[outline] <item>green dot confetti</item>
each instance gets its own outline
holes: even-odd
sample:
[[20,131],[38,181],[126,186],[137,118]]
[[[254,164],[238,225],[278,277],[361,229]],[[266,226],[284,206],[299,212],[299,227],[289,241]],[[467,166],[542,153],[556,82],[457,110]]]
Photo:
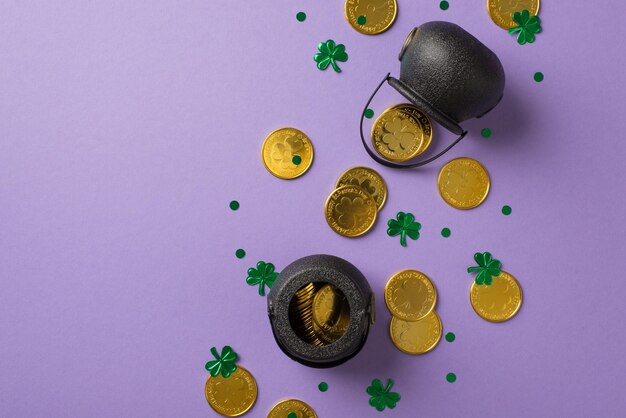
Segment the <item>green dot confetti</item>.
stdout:
[[507,216],[511,214],[512,212],[512,208],[510,206],[506,205],[504,205],[501,210],[503,214]]
[[298,12],[296,15],[296,19],[300,22],[304,22],[306,19],[306,13],[302,12]]
[[455,341],[455,334],[451,332],[447,332],[445,336],[446,341],[451,342]]
[[287,418],[297,418],[297,414],[294,412],[290,412],[287,416]]
[[454,383],[456,380],[457,379],[456,374],[452,373],[448,373],[446,376],[446,380],[451,383]]
[[440,2],[440,9],[443,10],[447,10],[449,7],[449,2],[444,0]]
[[446,238],[450,236],[451,234],[451,233],[450,229],[446,227],[441,230],[441,235]]
[[536,82],[542,82],[544,79],[544,74],[541,72],[536,72],[533,77]]
[[365,16],[362,15],[357,17],[357,23],[360,25],[365,25],[367,20]]
[[238,259],[240,259],[244,258],[246,254],[245,250],[240,248],[236,250],[235,254]]
[[348,55],[345,51],[345,46],[342,44],[337,44],[332,40],[330,39],[325,42],[319,43],[317,48],[319,52],[314,55],[314,60],[317,64],[317,68],[322,71],[326,70],[329,65],[334,69],[336,73],[340,73],[342,71],[336,62],[346,62],[348,59]]
[[296,155],[294,155],[292,159],[292,163],[295,165],[297,165],[301,164],[302,160],[302,158],[300,156]]
[[374,111],[372,109],[368,108],[367,108],[364,113],[365,118],[370,119],[374,116]]
[[487,128],[483,128],[481,132],[482,137],[487,138],[489,138],[492,134],[492,133],[491,129]]
[[322,381],[323,382],[319,383],[318,388],[320,391],[321,392],[326,392],[328,389],[328,385],[327,383]]
[[240,206],[239,202],[235,200],[234,200],[229,203],[229,205],[230,209],[234,211],[238,210]]
[[258,292],[260,296],[265,296],[265,287],[272,288],[279,273],[275,271],[275,266],[271,263],[267,263],[263,261],[259,261],[256,266],[256,268],[249,268],[247,272],[248,276],[246,279],[246,283],[251,286],[259,286]]

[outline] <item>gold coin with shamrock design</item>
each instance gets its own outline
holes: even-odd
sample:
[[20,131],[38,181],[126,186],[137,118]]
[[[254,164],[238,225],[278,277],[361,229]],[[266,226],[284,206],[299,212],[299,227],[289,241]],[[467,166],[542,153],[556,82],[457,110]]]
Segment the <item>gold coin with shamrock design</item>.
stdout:
[[368,35],[376,35],[384,32],[392,26],[396,18],[397,12],[397,5],[396,0],[346,0],[345,7],[345,12],[346,18],[351,26],[360,33]]
[[518,25],[512,19],[513,13],[528,10],[531,16],[539,14],[540,0],[487,0],[487,7],[488,13],[493,22],[500,27],[507,30]]
[[443,166],[438,177],[438,185],[439,193],[446,203],[458,209],[470,209],[479,206],[487,197],[490,187],[490,179],[488,173],[482,164],[475,160],[470,158],[462,157],[450,161]]
[[227,379],[221,376],[214,377],[210,376],[207,381],[205,387],[205,395],[208,403],[216,412],[224,416],[231,417],[239,416],[247,412],[254,404],[257,398],[257,385],[255,379],[247,370],[238,365],[237,368]]
[[347,185],[352,185],[360,187],[374,198],[375,200],[379,211],[384,206],[387,195],[387,188],[384,180],[380,174],[374,170],[368,167],[352,167],[341,175],[336,184],[336,188],[337,188]]
[[386,285],[384,291],[384,296],[387,307],[393,316],[406,321],[418,321],[433,311],[437,300],[437,294],[435,286],[429,278],[424,274],[415,270],[403,270],[392,276]]
[[342,337],[349,325],[350,315],[349,305],[344,295],[332,285],[328,284],[320,288],[313,300],[313,323],[316,328],[316,331],[326,343],[331,343]]
[[369,194],[359,187],[350,185],[335,189],[327,199],[325,207],[325,215],[328,225],[337,233],[343,236],[350,237],[357,237],[367,232],[375,223],[377,212],[377,206],[375,200]]
[[442,324],[437,312],[433,311],[418,321],[405,321],[393,316],[390,322],[390,337],[395,346],[401,351],[408,354],[423,354],[433,350],[440,340],[442,335]]
[[264,165],[271,174],[282,179],[293,179],[302,175],[308,170],[312,163],[314,153],[312,143],[306,134],[294,128],[286,127],[274,131],[269,134],[265,140],[262,147],[262,157]]
[[503,322],[512,318],[520,309],[522,302],[522,291],[520,286],[516,279],[508,273],[501,271],[500,275],[493,278],[493,283],[490,285],[479,285],[474,282],[471,287],[470,292],[470,301],[475,312],[484,319],[491,322]]
[[317,414],[310,406],[301,400],[294,399],[284,400],[273,406],[266,418],[291,418],[293,413],[298,418],[317,418]]
[[376,120],[372,127],[371,136],[374,150],[382,157],[390,161],[399,162],[408,161],[424,152],[430,144],[432,137],[432,125],[429,118],[415,106],[408,104],[399,104],[386,109]]

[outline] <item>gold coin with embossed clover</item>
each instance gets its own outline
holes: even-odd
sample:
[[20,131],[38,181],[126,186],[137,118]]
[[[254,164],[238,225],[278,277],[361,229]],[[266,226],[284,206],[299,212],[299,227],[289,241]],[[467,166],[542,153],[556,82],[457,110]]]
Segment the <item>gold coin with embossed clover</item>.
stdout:
[[438,177],[438,185],[439,193],[446,203],[458,209],[471,209],[480,205],[487,197],[490,187],[490,179],[488,173],[482,164],[475,160],[470,158],[462,157],[450,161],[443,166]]
[[374,170],[368,167],[352,167],[341,175],[336,184],[336,188],[337,188],[347,185],[354,185],[360,187],[373,197],[379,210],[384,206],[387,195],[387,188],[384,180],[380,174]]
[[205,386],[205,395],[208,403],[219,414],[230,417],[234,417],[239,416],[247,412],[253,405],[257,398],[257,385],[255,379],[247,370],[238,365],[237,368],[227,379],[219,375],[216,377],[209,377]]
[[368,35],[374,35],[382,33],[389,29],[394,22],[397,14],[397,5],[396,0],[346,0],[345,7],[345,12],[346,18],[351,26],[360,33]]
[[493,278],[493,283],[490,285],[479,285],[473,282],[470,291],[470,301],[475,312],[484,319],[491,322],[503,322],[512,318],[520,309],[522,302],[522,291],[518,282],[513,276],[508,273],[501,271],[500,275]]
[[400,104],[388,108],[377,118],[372,127],[371,136],[374,150],[384,158],[390,161],[401,162],[408,161],[424,152],[430,144],[432,137],[432,125],[429,118],[415,106],[408,104]]
[[335,189],[327,199],[325,207],[325,216],[328,224],[334,231],[343,236],[350,237],[356,237],[361,235],[368,231],[375,223],[377,212],[377,206],[375,200],[369,194],[359,187],[350,185]]
[[512,16],[514,12],[520,12],[523,10],[528,10],[531,15],[538,15],[540,4],[540,0],[487,0],[487,7],[488,13],[493,22],[500,27],[507,30],[518,25],[513,21]]
[[312,163],[314,153],[312,144],[307,135],[295,128],[286,127],[274,131],[269,134],[265,140],[262,147],[262,157],[264,165],[271,174],[282,179],[293,179],[302,175],[308,170]]
[[331,284],[326,284],[319,289],[313,299],[312,314],[313,324],[320,337],[327,343],[331,343],[342,337],[348,327],[350,319],[350,314],[349,305],[344,295]]
[[393,343],[399,350],[408,354],[423,354],[433,350],[440,340],[442,335],[442,324],[437,312],[433,311],[418,321],[405,321],[393,316],[390,322],[390,336]]
[[301,400],[294,399],[284,400],[273,406],[266,418],[290,418],[294,415],[288,415],[293,413],[298,418],[317,418],[317,414],[310,406]]
[[421,272],[414,270],[403,270],[392,276],[386,285],[384,291],[384,297],[387,306],[392,315],[406,321],[418,321],[433,311],[437,300],[437,294],[435,286],[429,278]]

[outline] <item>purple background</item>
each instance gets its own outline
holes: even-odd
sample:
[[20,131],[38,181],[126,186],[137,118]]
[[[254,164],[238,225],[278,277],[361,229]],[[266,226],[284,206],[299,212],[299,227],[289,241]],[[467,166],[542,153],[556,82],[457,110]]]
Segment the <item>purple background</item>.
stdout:
[[[293,396],[309,402],[321,417],[438,416],[617,416],[624,413],[625,313],[624,130],[624,2],[608,0],[600,3],[543,1],[540,15],[545,29],[534,44],[522,46],[490,21],[483,0],[451,0],[449,11],[441,11],[436,0],[400,1],[397,21],[387,33],[373,37],[360,35],[345,22],[342,0],[317,2],[306,0],[6,1],[0,13],[0,416],[214,417],[203,395],[210,346],[232,345],[258,382],[259,398],[249,416],[262,418],[276,401]],[[437,18],[458,23],[487,44],[501,57],[508,78],[503,102],[485,118],[464,124],[472,133],[446,158],[424,169],[407,172],[386,169],[372,162],[357,141],[357,120],[365,100],[386,71],[398,74],[397,52],[412,26]],[[289,360],[274,344],[265,312],[265,299],[245,283],[246,270],[259,260],[272,261],[279,270],[298,257],[325,252],[346,258],[363,271],[377,295],[378,320],[363,351],[351,362],[331,370],[312,370]],[[394,348],[388,336],[389,315],[382,300],[382,288],[392,274],[405,267],[418,269],[430,275],[439,290],[438,314],[457,339],[424,356],[407,356]],[[373,231],[358,240],[340,237],[329,229],[323,217],[323,203],[341,172],[357,164],[375,167],[388,182],[389,198]],[[491,250],[523,285],[524,305],[515,319],[503,324],[490,324],[474,314],[467,297],[471,279],[465,272],[475,251]],[[485,203],[473,211],[458,211],[444,204],[436,189],[436,175],[443,162],[462,155],[479,159],[490,172],[493,187]],[[264,169],[259,150],[267,133],[282,126],[295,126],[311,136],[316,156],[309,173],[294,181],[277,180]],[[312,59],[317,43],[331,38],[345,44],[350,57],[341,74],[317,71]],[[394,378],[402,399],[395,410],[380,413],[369,406],[365,389],[373,378]],[[422,236],[404,248],[385,234],[386,221],[400,210],[413,212],[422,226]],[[388,87],[373,106],[377,115],[388,106],[405,101]],[[451,138],[437,125],[435,146]],[[232,198],[242,202],[238,212],[227,209]],[[483,126],[494,130],[489,140],[479,136]],[[535,70],[546,74],[542,84],[532,81]],[[499,213],[505,203],[514,208],[511,217]],[[322,379],[331,386],[325,394],[316,389]],[[306,23],[295,21],[297,11],[307,12]],[[457,373],[457,383],[446,383],[447,372]],[[444,225],[453,231],[447,240],[439,234]],[[234,258],[239,247],[248,251],[244,260]]]

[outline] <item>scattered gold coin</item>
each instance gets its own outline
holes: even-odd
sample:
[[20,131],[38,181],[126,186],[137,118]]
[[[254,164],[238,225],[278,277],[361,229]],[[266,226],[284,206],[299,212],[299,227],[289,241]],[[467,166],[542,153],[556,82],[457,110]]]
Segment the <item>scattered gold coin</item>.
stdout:
[[387,306],[392,315],[405,321],[417,321],[423,318],[433,311],[437,300],[437,294],[436,289],[430,279],[424,274],[415,270],[403,270],[393,275],[386,285],[384,291],[384,297]]
[[348,185],[353,185],[361,188],[373,197],[379,210],[384,206],[387,195],[387,188],[384,180],[379,173],[372,169],[367,167],[352,167],[341,175],[336,184],[336,188]]
[[290,413],[295,413],[298,418],[317,418],[317,415],[313,409],[309,405],[304,402],[300,400],[294,399],[290,399],[288,400],[284,400],[273,406],[268,414],[267,418],[288,418]]
[[224,416],[231,417],[239,416],[247,412],[254,404],[257,398],[257,385],[255,379],[247,370],[238,365],[237,368],[227,379],[221,376],[214,377],[210,376],[207,381],[205,387],[205,395],[208,403],[216,412]]
[[365,233],[373,226],[376,219],[377,211],[377,206],[375,200],[361,188],[356,186],[348,185],[335,189],[327,199],[325,207],[325,215],[328,225],[337,233],[343,236],[350,237],[356,237]]
[[271,132],[264,141],[262,149],[262,156],[264,164],[268,171],[273,175],[282,179],[293,179],[298,177],[305,173],[311,165],[314,153],[312,143],[306,134],[294,128],[285,127]]
[[493,22],[500,27],[507,30],[518,25],[511,19],[514,12],[520,12],[523,10],[528,10],[531,15],[538,15],[540,4],[540,0],[487,0],[487,7],[488,13]]
[[450,161],[443,166],[438,177],[438,185],[439,193],[446,203],[458,209],[469,209],[477,207],[484,201],[488,194],[490,187],[490,178],[485,168],[477,161],[470,158],[462,157]]
[[345,14],[348,21],[353,28],[360,33],[370,35],[374,35],[382,33],[389,29],[394,22],[397,14],[397,5],[396,0],[346,0],[345,7]]
[[384,158],[390,161],[401,162],[410,160],[424,152],[430,144],[432,137],[432,125],[429,118],[415,106],[408,104],[400,104],[388,108],[377,118],[372,127],[371,136],[374,150]]
[[350,316],[349,305],[344,295],[337,291],[333,285],[327,284],[320,288],[313,300],[313,305],[312,314],[314,328],[316,332],[325,343],[331,343],[343,336],[349,325]]
[[478,285],[474,282],[471,287],[470,292],[470,300],[473,308],[478,315],[484,319],[491,322],[503,322],[509,320],[517,313],[521,306],[522,302],[522,291],[520,286],[516,279],[508,273],[501,271],[500,276],[494,277],[492,285]]
[[405,321],[393,316],[390,322],[390,333],[391,339],[394,344],[399,350],[408,354],[423,354],[433,350],[440,340],[442,335],[442,326],[440,318],[434,310],[423,318],[417,321]]

